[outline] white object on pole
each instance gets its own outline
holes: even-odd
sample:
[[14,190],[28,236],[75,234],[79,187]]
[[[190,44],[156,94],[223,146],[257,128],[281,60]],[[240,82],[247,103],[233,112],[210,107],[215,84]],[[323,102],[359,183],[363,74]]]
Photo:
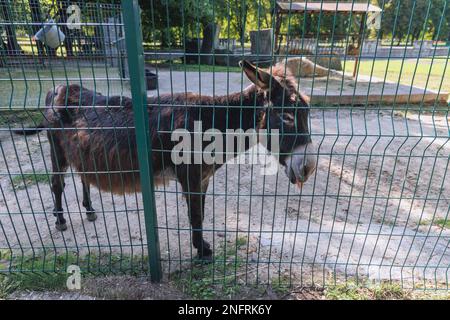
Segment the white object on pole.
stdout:
[[381,28],[381,23],[382,17],[381,12],[373,12],[368,15],[367,22],[367,28],[373,28],[377,30],[380,30]]
[[54,49],[58,48],[65,39],[65,34],[58,28],[56,24],[53,20],[49,20],[48,22],[44,24],[43,28],[42,28],[35,34],[35,38],[50,47]]

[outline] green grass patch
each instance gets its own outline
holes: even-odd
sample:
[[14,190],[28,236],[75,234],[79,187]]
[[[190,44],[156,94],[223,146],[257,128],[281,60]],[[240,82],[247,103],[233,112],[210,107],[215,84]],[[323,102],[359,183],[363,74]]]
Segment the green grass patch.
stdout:
[[239,67],[229,66],[231,67],[225,66],[214,65],[192,64],[186,64],[179,62],[175,61],[171,63],[166,62],[157,64],[152,64],[156,67],[163,69],[168,69],[173,71],[192,72],[222,72],[239,73],[243,70]]
[[[446,59],[439,58],[433,59],[422,59],[389,59],[365,60],[361,61],[359,68],[359,74],[367,76],[372,75],[383,80],[394,82],[399,82],[404,85],[421,87],[433,90],[449,91],[448,84],[450,80],[450,63],[446,66]],[[349,73],[353,73],[354,61],[347,61],[345,65],[345,71]]]
[[279,277],[274,280],[271,284],[271,288],[274,292],[280,296],[288,295],[291,292],[292,288],[292,280],[289,276],[285,275],[280,275]]
[[45,108],[45,98],[48,91],[61,84],[78,84],[106,95],[122,95],[130,96],[130,91],[128,82],[120,80],[117,68],[105,67],[88,67],[72,65],[64,67],[60,66],[54,67],[27,66],[22,69],[0,68],[0,108]]
[[444,300],[449,300],[450,296],[447,290],[420,290],[418,287],[417,290],[409,290],[402,288],[401,284],[393,282],[372,283],[370,282],[357,284],[350,280],[347,284],[338,284],[334,286],[330,286],[325,289],[325,298],[329,300],[427,300],[431,299]]
[[411,293],[402,289],[399,284],[384,283],[377,285],[362,286],[351,283],[339,284],[333,287],[330,287],[325,290],[325,295],[326,299],[335,300],[400,300],[411,299]]
[[7,259],[11,257],[11,250],[9,249],[0,249],[0,260],[2,260]]
[[235,243],[223,246],[217,250],[212,263],[207,264],[200,262],[189,269],[181,270],[176,272],[171,276],[175,284],[182,292],[195,299],[227,299],[235,297],[239,294],[240,289],[239,282],[239,277],[240,271],[245,264],[245,259],[239,255],[240,251],[244,249],[248,239],[244,237],[239,237]]
[[440,226],[438,227],[450,229],[450,220],[446,219],[439,219],[435,221],[435,225]]
[[13,177],[11,181],[12,187],[15,190],[22,190],[26,189],[31,186],[40,183],[44,183],[49,184],[50,182],[50,175],[48,174],[42,174],[36,173],[38,174],[29,174],[17,175]]
[[148,260],[147,256],[125,256],[106,254],[99,255],[91,254],[88,256],[80,256],[74,253],[69,253],[61,255],[43,255],[32,257],[14,257],[9,253],[7,264],[0,265],[1,271],[9,271],[9,273],[0,274],[0,298],[5,298],[15,291],[25,291],[23,290],[38,291],[66,290],[66,284],[68,276],[67,270],[68,266],[73,265],[79,266],[82,271],[82,280],[93,276],[114,275],[123,275],[142,276],[148,274]]
[[26,128],[36,126],[40,124],[44,119],[43,110],[38,111],[18,110],[7,110],[9,111],[0,110],[0,126],[24,127]]
[[0,300],[6,299],[7,297],[18,289],[19,285],[19,284],[8,277],[1,275],[0,276]]

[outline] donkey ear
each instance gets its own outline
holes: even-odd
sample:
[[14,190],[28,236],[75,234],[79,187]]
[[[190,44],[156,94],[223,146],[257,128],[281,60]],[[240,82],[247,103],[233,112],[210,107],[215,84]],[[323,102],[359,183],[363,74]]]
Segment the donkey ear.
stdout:
[[242,68],[249,80],[255,84],[255,85],[264,90],[268,90],[270,88],[271,82],[272,81],[274,81],[273,77],[267,72],[262,69],[258,68],[247,60],[243,60],[239,62],[239,66]]

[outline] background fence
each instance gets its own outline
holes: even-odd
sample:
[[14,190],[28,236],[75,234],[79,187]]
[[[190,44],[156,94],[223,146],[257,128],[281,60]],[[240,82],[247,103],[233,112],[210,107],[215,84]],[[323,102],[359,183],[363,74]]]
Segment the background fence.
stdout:
[[[188,284],[224,285],[269,283],[324,286],[344,282],[392,281],[406,288],[447,289],[450,263],[449,102],[449,62],[450,2],[425,0],[397,1],[349,1],[347,11],[328,1],[308,2],[297,12],[293,2],[283,1],[288,7],[282,16],[275,0],[244,1],[208,0],[158,1],[134,1],[46,1],[0,0],[0,273],[65,272],[68,265],[79,264],[85,272],[151,274],[155,281],[162,277]],[[164,107],[179,106],[173,94],[192,92],[207,95],[227,95],[243,91],[250,83],[236,63],[244,58],[264,67],[286,62],[286,72],[295,73],[299,90],[311,98],[309,125],[312,139],[317,146],[317,170],[301,190],[290,184],[283,170],[273,176],[261,176],[259,164],[229,164],[220,168],[209,182],[205,195],[204,237],[215,251],[213,264],[196,263],[186,202],[181,186],[173,181],[154,190],[152,156],[172,151],[151,145],[150,130],[162,135],[174,128],[169,124],[146,120]],[[109,177],[111,188],[124,188],[124,173],[132,173],[137,186],[124,196],[92,187],[92,204],[99,216],[94,224],[87,221],[82,203],[82,188],[78,176],[88,173],[69,165],[62,205],[69,230],[62,232],[55,229],[50,143],[45,133],[23,136],[47,118],[45,102],[47,92],[68,84],[77,84],[107,96],[132,97],[134,114],[124,128],[114,120],[110,126],[47,128],[49,132],[72,132],[78,137],[86,132],[101,131],[111,136],[113,146],[124,142],[130,152],[136,152],[140,170],[121,163],[116,171],[106,159],[97,159],[106,170],[97,170],[96,175]],[[66,37],[54,50],[33,37],[51,17]],[[355,13],[357,5],[367,9],[369,2],[380,7],[380,29],[367,23],[374,12]],[[127,105],[83,105],[108,117]],[[215,110],[231,110],[225,103],[210,105]],[[56,112],[75,107],[66,105],[51,107]],[[157,99],[147,110],[147,95]],[[268,155],[261,146],[253,148],[260,155]],[[302,64],[300,58],[309,58],[312,64]],[[74,4],[81,12],[67,11]],[[241,112],[257,105],[241,106]],[[116,138],[125,132],[125,142]]]

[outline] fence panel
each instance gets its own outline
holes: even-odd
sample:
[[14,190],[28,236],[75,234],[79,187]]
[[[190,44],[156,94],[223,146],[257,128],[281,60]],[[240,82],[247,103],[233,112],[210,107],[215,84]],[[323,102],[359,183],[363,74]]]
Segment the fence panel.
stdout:
[[[364,285],[388,281],[407,289],[448,290],[450,223],[449,143],[450,1],[413,0],[403,1],[295,1],[161,0],[123,1],[44,1],[0,0],[0,273],[64,272],[69,264],[80,265],[85,273],[151,274],[153,281],[165,278],[181,286],[200,289],[205,295],[224,287],[232,294],[238,286],[269,283],[279,286],[332,286],[340,283]],[[34,36],[44,27],[53,27],[56,23],[57,49]],[[34,134],[38,126],[47,133]],[[67,9],[75,3],[80,10]]]
[[[120,2],[84,1],[75,3],[66,1],[31,2],[1,0],[1,26],[4,31],[1,38],[0,82],[1,172],[0,234],[1,272],[66,272],[67,265],[78,264],[85,272],[106,273],[148,272],[148,257],[143,205],[141,200],[137,160],[131,152],[129,156],[120,157],[116,145],[132,152],[136,146],[132,113],[123,119],[122,112],[126,97],[130,97],[129,76],[124,77],[124,64],[128,65],[123,40],[125,36]],[[64,39],[57,39],[62,45],[55,49],[32,37],[48,24],[50,18],[64,35]],[[61,232],[55,228],[54,210],[63,212],[66,223],[59,226],[68,230]],[[62,101],[49,100],[48,92],[65,96],[68,87],[73,88]],[[91,179],[90,202],[81,183],[82,179]],[[55,196],[61,186],[59,180],[65,179],[65,186],[60,205]],[[104,94],[95,98],[76,89],[82,87]],[[69,119],[76,116],[85,124],[83,128],[75,128]],[[25,135],[41,124],[47,134]],[[98,117],[108,118],[108,122],[98,123],[92,121]],[[121,192],[127,189],[127,195],[112,194],[111,189]],[[95,209],[97,217],[96,223],[90,223],[96,215],[88,215]],[[82,139],[87,143],[92,143],[91,148],[85,148]],[[98,190],[102,182],[106,188]],[[52,155],[57,159],[52,166]],[[74,165],[73,159],[78,159],[79,163]],[[64,177],[57,174],[66,171]],[[78,6],[69,10],[74,3]],[[98,135],[93,141],[91,135]],[[55,146],[52,154],[51,145]]]

